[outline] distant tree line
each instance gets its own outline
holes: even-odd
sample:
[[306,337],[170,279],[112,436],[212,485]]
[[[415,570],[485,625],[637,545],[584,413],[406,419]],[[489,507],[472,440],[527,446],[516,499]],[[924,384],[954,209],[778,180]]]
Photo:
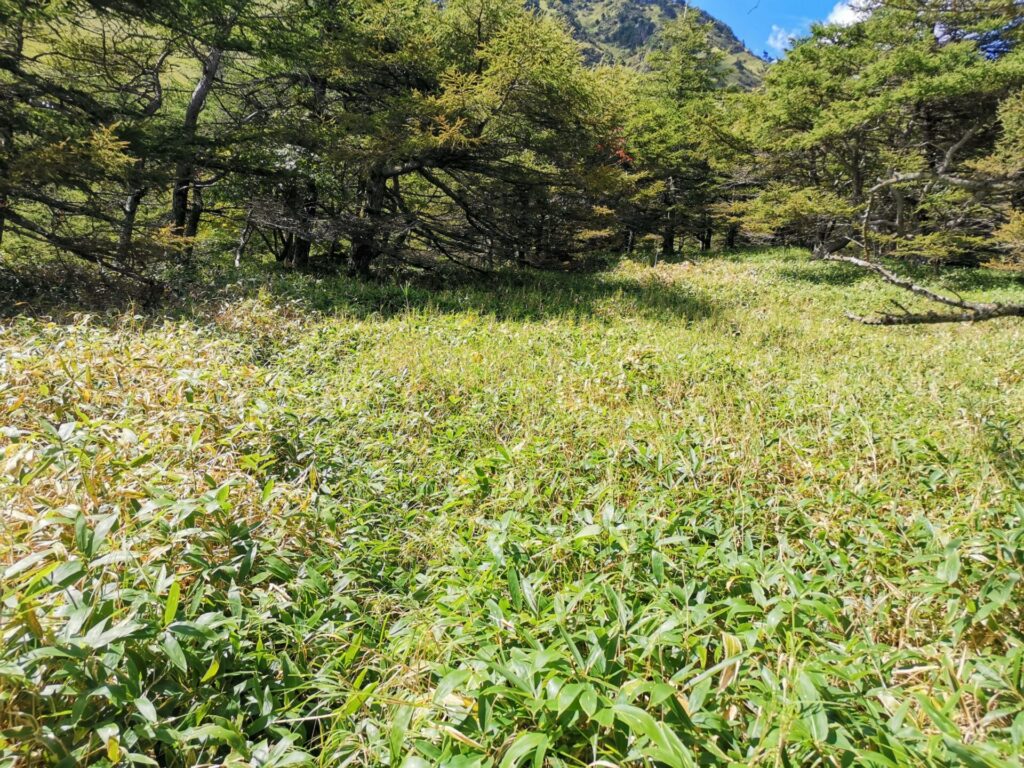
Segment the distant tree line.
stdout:
[[[686,240],[705,250],[754,240],[804,245],[823,258],[851,261],[899,284],[891,259],[972,265],[1024,257],[1024,8],[1019,0],[880,0],[863,5],[863,21],[848,27],[820,26],[771,69],[762,88],[749,92],[730,85],[726,65],[694,13],[667,23],[643,68],[586,67],[564,23],[514,0],[78,0],[0,0],[0,249],[12,264],[55,252],[84,260],[158,292],[167,275],[213,260],[267,257],[290,269],[345,270],[364,277],[386,262],[429,268],[442,259],[482,271],[508,266],[561,267],[597,254],[647,250],[653,258],[675,254]],[[884,315],[875,321],[908,323],[1017,314],[1017,308],[973,304],[920,289],[919,294],[948,304],[942,313]]]

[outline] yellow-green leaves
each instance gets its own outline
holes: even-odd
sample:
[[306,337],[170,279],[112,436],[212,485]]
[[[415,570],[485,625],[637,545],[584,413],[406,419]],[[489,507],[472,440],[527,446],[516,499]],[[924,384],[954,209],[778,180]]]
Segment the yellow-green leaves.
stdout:
[[[473,767],[789,765],[1012,765],[1024,739],[1017,626],[1022,601],[1024,348],[1016,325],[865,331],[835,320],[838,308],[878,301],[871,281],[793,250],[759,252],[692,265],[625,263],[603,275],[549,274],[439,289],[281,274],[273,290],[223,301],[215,319],[199,313],[154,322],[6,320],[1,333],[0,441],[33,462],[1,477],[2,525],[0,711],[34,728],[7,728],[0,752],[24,763],[58,745],[81,762],[179,766],[328,764]],[[1007,271],[955,271],[932,277],[967,293],[980,287],[1018,301],[1024,287]],[[197,451],[188,443],[199,422],[204,427]]]
[[169,589],[164,609],[163,618],[163,626],[166,627],[175,619],[177,612],[180,596],[181,587],[179,581],[173,581]]

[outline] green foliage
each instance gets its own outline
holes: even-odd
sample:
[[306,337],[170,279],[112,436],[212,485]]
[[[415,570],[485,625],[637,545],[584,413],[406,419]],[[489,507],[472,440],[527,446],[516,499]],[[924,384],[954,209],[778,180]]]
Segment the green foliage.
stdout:
[[772,184],[767,186],[754,198],[736,203],[731,209],[739,216],[748,232],[754,236],[768,238],[779,233],[824,232],[839,218],[846,216],[852,217],[856,212],[856,207],[834,193],[814,189]]
[[1024,173],[1024,88],[1002,102],[999,109],[999,119],[1001,134],[993,157],[987,163],[979,162],[983,170],[988,165],[988,170],[998,172]]
[[[795,251],[651,269],[630,263],[599,276],[538,275],[436,289],[286,275],[238,283],[177,319],[124,316],[7,320],[2,327],[1,421],[0,758],[20,764],[533,766],[614,765],[1014,765],[1022,747],[1024,716],[1024,504],[1021,330],[1001,325],[865,332],[836,318],[838,306],[874,307],[879,289],[843,266],[809,262]],[[956,271],[941,278],[949,289],[1022,300],[1021,282],[1004,273]]]
[[1024,256],[1024,212],[1017,211],[1011,214],[1006,224],[1002,227],[996,233],[1000,240],[1004,242],[1012,256],[1019,262]]
[[[1024,78],[1019,19],[1006,18],[1006,3],[973,3],[962,9],[939,2],[913,3],[877,2],[867,18],[847,28],[820,26],[770,71],[764,90],[749,99],[750,116],[744,124],[749,141],[757,151],[757,173],[768,197],[754,208],[779,207],[775,230],[790,242],[836,250],[851,243],[869,257],[885,256],[974,264],[1002,255],[993,234],[1015,215],[1024,181],[1019,160],[1019,94]],[[794,199],[780,206],[779,192],[789,188]],[[771,222],[760,215],[751,222],[755,229]],[[812,202],[805,215],[798,210]]]
[[734,153],[728,124],[735,105],[724,85],[721,54],[712,45],[712,28],[693,14],[665,24],[647,60],[650,70],[640,73],[612,69],[602,75],[616,85],[616,102],[620,104],[622,143],[619,159],[627,175],[626,191],[618,205],[618,217],[628,234],[629,244],[645,236],[661,238],[663,254],[673,254],[677,238],[695,237],[708,249],[712,230],[710,208],[724,193],[722,182],[729,173]]
[[[733,66],[744,48],[703,11],[660,2],[639,5],[608,0],[523,6],[518,0],[357,0],[176,2],[160,5],[69,0],[46,4],[7,0],[1,13],[0,244],[24,264],[40,243],[140,281],[156,296],[171,273],[186,273],[232,247],[239,262],[253,250],[297,269],[370,275],[383,261],[429,271],[445,260],[484,272],[506,266],[571,266],[596,248],[624,252],[658,239],[666,256],[691,237],[707,251],[716,237],[732,248],[741,234],[834,252],[856,247],[864,257],[967,264],[1017,259],[1016,227],[1023,191],[1021,105],[1024,59],[1017,3],[989,0],[953,5],[937,0],[865,3],[865,18],[847,27],[817,25],[751,94],[736,87]],[[644,52],[630,67],[588,68],[574,33]],[[609,25],[641,41],[608,38]]]
[[218,236],[207,250],[203,235],[234,228],[242,253],[252,239],[289,266],[337,269],[347,253],[351,268],[364,274],[384,256],[420,264],[447,258],[460,263],[540,263],[571,258],[579,253],[578,233],[593,223],[590,211],[602,188],[590,188],[608,162],[597,147],[610,135],[609,109],[562,21],[529,11],[513,0],[473,0],[442,4],[419,0],[374,0],[268,3],[244,0],[210,4],[171,4],[165,8],[68,0],[42,9],[16,2],[1,18],[0,91],[15,103],[0,143],[0,192],[5,226],[22,241],[40,242],[136,278],[155,282],[159,263],[190,263],[224,246]]

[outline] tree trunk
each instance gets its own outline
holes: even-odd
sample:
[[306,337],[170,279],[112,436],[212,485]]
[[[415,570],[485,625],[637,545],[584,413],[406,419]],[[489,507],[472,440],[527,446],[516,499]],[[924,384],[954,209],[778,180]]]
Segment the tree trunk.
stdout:
[[367,239],[360,239],[352,243],[351,262],[351,273],[363,279],[368,279],[371,275],[370,265],[377,255],[377,251],[373,243]]
[[662,235],[662,246],[661,251],[663,256],[668,257],[674,255],[675,251],[675,238],[676,234],[675,230],[676,218],[674,209],[675,197],[675,181],[673,177],[669,177],[666,182],[666,189],[664,195],[664,201],[666,205],[666,221]]
[[292,266],[297,269],[304,270],[308,268],[311,245],[311,241],[300,236],[296,236],[295,244],[292,256]]
[[662,243],[661,252],[664,257],[669,257],[675,254],[675,228],[671,221],[665,225],[662,235]]
[[350,272],[365,279],[370,276],[370,264],[380,255],[380,242],[381,218],[385,193],[386,178],[379,171],[372,171],[364,183],[364,200],[360,212],[360,222],[351,239]]
[[202,73],[187,106],[182,126],[182,140],[186,153],[176,166],[174,183],[172,191],[172,232],[184,236],[189,214],[189,193],[193,186],[195,169],[195,150],[194,145],[199,116],[204,108],[221,63],[222,51],[218,48],[212,47],[203,62]]
[[326,256],[326,261],[330,264],[334,264],[338,261],[339,243],[337,239],[333,239],[330,244]]
[[851,161],[851,171],[853,190],[853,202],[858,205],[864,200],[864,176],[862,164],[862,156],[858,139],[855,144]]
[[293,233],[290,232],[282,236],[282,245],[281,250],[277,252],[276,257],[277,262],[282,264],[289,265],[291,261],[293,250],[294,237]]
[[5,229],[7,208],[10,202],[7,190],[9,170],[5,155],[13,150],[13,136],[9,127],[5,126],[0,129],[0,244],[2,244]]
[[191,260],[194,248],[194,241],[197,234],[200,220],[204,207],[201,187],[194,186],[191,204],[188,217],[183,234],[187,242],[183,255],[183,261],[187,262]]
[[121,232],[118,237],[118,261],[126,263],[131,253],[131,242],[135,232],[135,219],[138,214],[138,206],[142,201],[142,197],[145,193],[145,188],[134,179],[142,175],[143,161],[139,160],[135,164],[131,177],[134,184],[128,190],[128,196],[121,208],[125,216],[121,220]]
[[726,247],[729,251],[736,247],[739,230],[739,226],[735,224],[731,224],[727,230],[726,239]]
[[713,243],[713,231],[710,227],[701,231],[700,238],[700,248],[702,252],[710,251]]
[[131,248],[138,208],[145,193],[145,188],[137,188],[130,191],[122,207],[124,215],[122,222],[118,241],[117,252],[118,260],[123,263],[127,262],[131,253]]
[[833,224],[830,223],[826,225],[820,225],[816,231],[814,240],[811,246],[812,254],[812,258],[820,258],[819,254],[832,250],[828,246],[828,241],[834,228]]
[[299,217],[301,229],[296,235],[295,245],[292,260],[294,267],[301,270],[307,269],[312,245],[312,237],[310,233],[316,214],[318,199],[318,192],[315,182],[309,181],[307,185],[307,191]]
[[235,251],[234,265],[236,268],[240,267],[242,257],[251,237],[254,227],[252,222],[251,213],[247,216],[245,224],[240,236],[238,244]]

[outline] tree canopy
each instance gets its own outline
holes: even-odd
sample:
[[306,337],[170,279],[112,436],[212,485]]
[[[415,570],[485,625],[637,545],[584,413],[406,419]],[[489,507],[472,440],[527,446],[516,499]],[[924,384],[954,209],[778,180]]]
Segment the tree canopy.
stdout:
[[[347,270],[365,277],[386,263],[424,270],[446,260],[472,270],[566,266],[603,253],[649,250],[670,257],[689,241],[704,249],[766,239],[808,246],[819,256],[880,266],[887,260],[969,265],[1024,256],[1024,55],[1019,1],[880,0],[863,4],[861,20],[849,26],[820,25],[769,70],[763,86],[747,91],[734,84],[703,15],[683,13],[662,27],[641,66],[588,67],[562,18],[512,0],[353,0],[174,2],[4,0],[0,6],[0,246],[29,261],[40,245],[118,273],[158,293],[167,275],[233,253],[236,262],[252,253],[269,255],[284,268]],[[954,318],[979,319],[988,312],[954,304]]]

